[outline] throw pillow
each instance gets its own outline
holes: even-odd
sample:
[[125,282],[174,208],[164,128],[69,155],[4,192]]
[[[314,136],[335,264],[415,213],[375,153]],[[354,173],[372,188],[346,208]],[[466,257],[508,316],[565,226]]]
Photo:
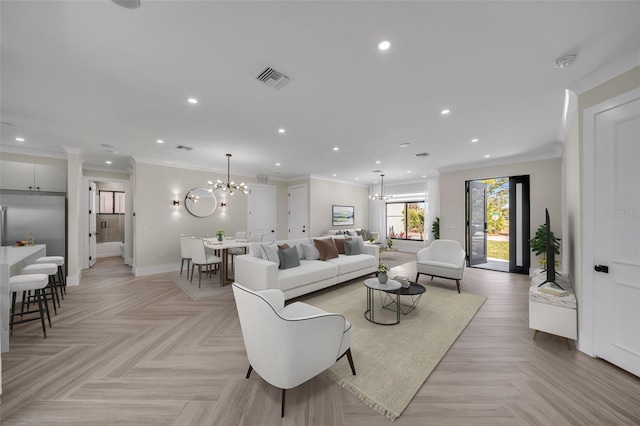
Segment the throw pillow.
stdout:
[[357,237],[353,237],[352,240],[358,242],[359,247],[361,255],[362,254],[367,254],[367,251],[364,245],[364,243],[362,237],[356,236]]
[[289,245],[285,243],[286,244],[278,245],[278,249],[283,250],[291,247]]
[[364,241],[368,241],[370,237],[370,235],[369,231],[365,229],[361,229],[361,234],[362,238]]
[[361,236],[362,234],[362,230],[356,230],[356,232],[357,236]]
[[338,258],[339,256],[338,252],[333,239],[329,238],[327,239],[314,239],[314,244],[318,250],[320,254],[320,260],[324,261],[328,259],[334,258]]
[[263,244],[262,247],[262,258],[275,263],[279,265],[280,259],[279,260],[278,250],[277,246],[274,244]]
[[334,242],[336,247],[339,254],[345,254],[345,248],[344,244],[347,239],[350,240],[352,239],[350,237],[346,237],[344,238],[338,238],[334,239]]
[[320,260],[320,254],[318,250],[314,244],[303,244],[305,243],[301,244],[301,245],[304,252],[304,258],[308,260]]
[[295,246],[290,248],[280,249],[278,250],[279,262],[279,269],[287,269],[295,267],[300,266],[300,261],[298,255],[297,249]]
[[362,254],[362,252],[360,249],[360,242],[356,240],[351,240],[349,241],[345,241],[344,244],[345,254],[349,256],[354,255]]

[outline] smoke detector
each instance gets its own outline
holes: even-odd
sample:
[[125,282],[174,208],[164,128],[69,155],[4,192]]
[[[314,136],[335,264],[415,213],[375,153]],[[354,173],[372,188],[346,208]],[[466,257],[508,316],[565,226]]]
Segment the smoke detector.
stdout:
[[572,64],[575,60],[576,59],[576,55],[569,55],[558,58],[554,63],[555,68],[563,68],[567,67]]
[[140,7],[140,0],[112,0],[114,3],[122,7],[129,9],[136,9]]
[[276,70],[270,67],[267,67],[259,73],[256,77],[257,80],[265,84],[270,87],[277,89],[281,88],[290,81],[290,78],[283,73]]

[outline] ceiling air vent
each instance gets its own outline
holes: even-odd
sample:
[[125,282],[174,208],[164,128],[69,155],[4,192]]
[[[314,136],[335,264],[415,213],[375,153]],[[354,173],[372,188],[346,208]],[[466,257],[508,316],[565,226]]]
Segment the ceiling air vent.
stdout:
[[380,170],[376,170],[372,171],[372,173],[381,173],[384,171]]
[[279,89],[285,85],[290,79],[289,77],[280,72],[273,69],[274,68],[267,67],[256,76],[257,80],[264,83],[272,88]]
[[178,145],[174,148],[181,150],[189,151],[193,150],[193,147],[190,147],[182,145]]
[[268,176],[256,176],[256,180],[258,184],[268,184]]
[[420,158],[424,158],[429,156],[429,153],[425,152],[422,153],[414,154],[415,157]]

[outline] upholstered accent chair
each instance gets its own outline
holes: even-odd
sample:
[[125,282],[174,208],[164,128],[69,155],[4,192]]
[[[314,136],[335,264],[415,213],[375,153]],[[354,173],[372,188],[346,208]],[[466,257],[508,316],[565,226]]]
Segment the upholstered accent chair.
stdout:
[[416,283],[421,274],[430,275],[432,280],[436,277],[451,279],[455,280],[457,285],[458,293],[460,293],[460,281],[463,276],[466,255],[464,250],[458,241],[450,240],[434,240],[429,247],[424,248],[417,252],[417,268]]
[[326,312],[318,308],[301,302],[297,302],[284,306],[284,295],[281,290],[273,289],[254,291],[233,282],[233,290],[247,354],[250,363],[246,378],[255,370],[267,383],[281,389],[281,417],[284,417],[285,395],[287,389],[291,389],[307,381],[330,367],[346,354],[352,373],[356,373],[350,349],[351,333],[351,324],[340,314]]

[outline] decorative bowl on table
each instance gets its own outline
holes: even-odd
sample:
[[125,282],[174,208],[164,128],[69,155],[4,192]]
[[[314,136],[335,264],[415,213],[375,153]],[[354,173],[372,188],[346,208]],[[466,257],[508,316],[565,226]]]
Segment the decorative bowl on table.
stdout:
[[401,276],[397,276],[393,278],[394,280],[399,282],[403,288],[407,288],[410,286],[410,282],[409,278]]

